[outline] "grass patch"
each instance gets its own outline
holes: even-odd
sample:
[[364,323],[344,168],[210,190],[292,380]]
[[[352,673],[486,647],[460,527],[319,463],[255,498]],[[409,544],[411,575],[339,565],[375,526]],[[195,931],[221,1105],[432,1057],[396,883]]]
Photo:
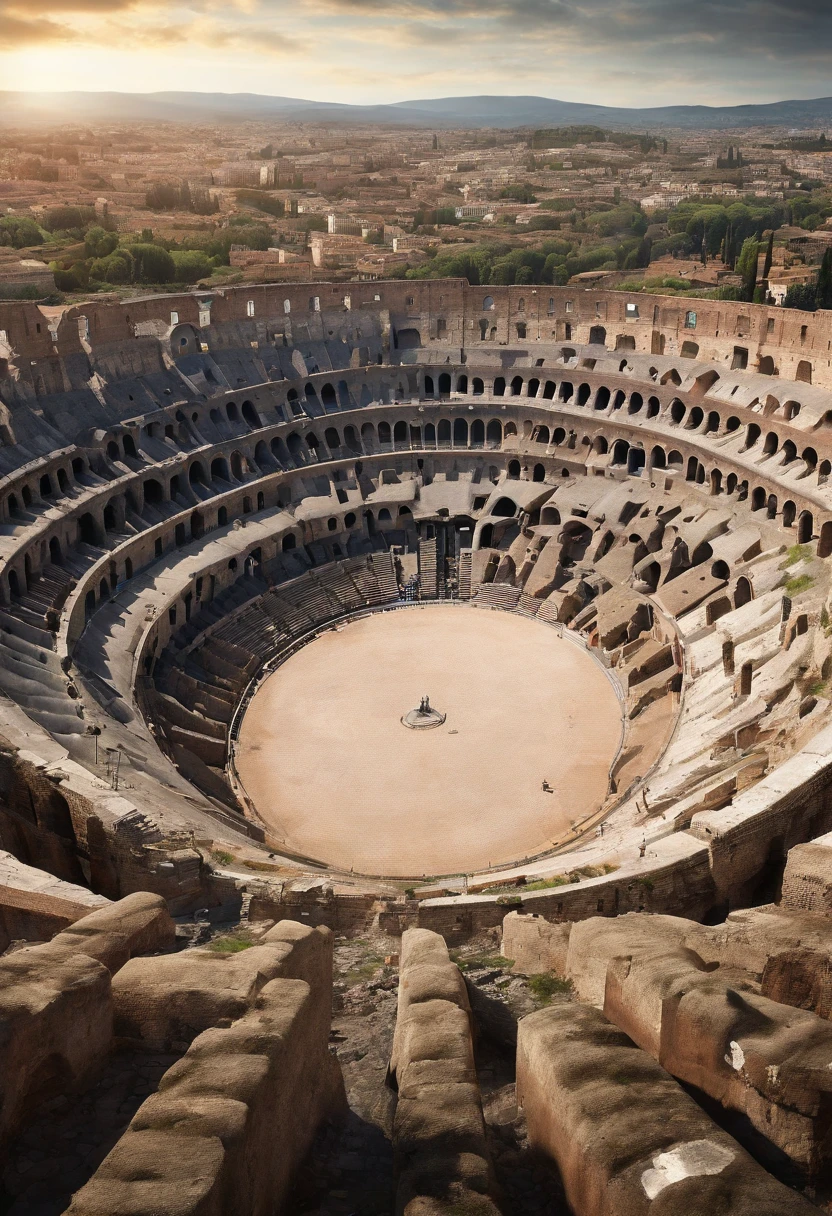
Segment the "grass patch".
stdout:
[[563,979],[550,973],[544,973],[539,975],[529,976],[528,981],[529,989],[537,1002],[542,1005],[548,1004],[554,996],[572,993],[572,982],[567,979]]
[[513,967],[514,961],[501,956],[491,956],[480,955],[462,959],[458,958],[454,960],[462,971],[466,971],[485,968],[490,969],[507,969]]
[[814,580],[808,573],[785,581],[784,588],[789,596],[794,597],[807,590],[814,585]]
[[529,884],[523,889],[527,891],[536,891],[556,888],[568,884],[569,880],[565,875],[560,875],[550,879],[540,880]]
[[812,555],[810,547],[804,544],[795,544],[788,548],[786,558],[779,568],[785,570],[801,561],[807,561],[811,559]]
[[230,935],[217,938],[208,943],[208,949],[215,953],[224,954],[234,954],[245,950],[252,947],[254,943],[249,939],[241,935]]
[[234,859],[233,855],[228,851],[220,849],[212,849],[210,854],[213,860],[224,865],[229,865],[233,863]]
[[824,693],[826,686],[826,681],[822,680],[817,680],[810,684],[807,689],[807,695],[819,696]]

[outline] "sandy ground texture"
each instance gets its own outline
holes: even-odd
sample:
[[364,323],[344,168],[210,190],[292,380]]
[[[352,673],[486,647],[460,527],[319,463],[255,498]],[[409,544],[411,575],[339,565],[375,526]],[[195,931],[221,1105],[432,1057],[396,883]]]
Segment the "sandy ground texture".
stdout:
[[[590,655],[546,625],[527,618],[465,606],[434,605],[377,614],[323,634],[292,657],[260,687],[244,717],[237,753],[237,771],[259,815],[285,849],[358,873],[411,877],[446,875],[520,859],[550,847],[553,839],[602,803],[621,733],[621,707],[607,676]],[[408,730],[399,719],[425,695],[447,716],[443,726],[427,731]]]

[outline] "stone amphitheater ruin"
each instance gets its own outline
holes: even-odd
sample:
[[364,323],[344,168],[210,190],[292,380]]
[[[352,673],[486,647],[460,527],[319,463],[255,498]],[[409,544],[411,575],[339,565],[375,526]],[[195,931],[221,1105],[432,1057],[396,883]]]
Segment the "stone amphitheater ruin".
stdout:
[[832,1206],[832,317],[742,304],[546,287],[477,288],[455,281],[252,287],[60,308],[0,303],[0,980],[2,1064],[0,1209],[9,1216],[110,1216],[552,1214],[591,1216],[812,1213]]

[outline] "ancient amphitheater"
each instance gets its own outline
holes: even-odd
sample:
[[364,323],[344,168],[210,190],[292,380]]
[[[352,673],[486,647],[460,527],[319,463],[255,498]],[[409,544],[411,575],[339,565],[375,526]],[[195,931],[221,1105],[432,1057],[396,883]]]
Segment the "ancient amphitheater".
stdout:
[[832,317],[742,304],[543,287],[477,288],[455,281],[252,287],[55,309],[0,304],[0,984],[2,1038],[0,1210],[10,1216],[110,1216],[552,1214],[611,1216],[832,1211]]

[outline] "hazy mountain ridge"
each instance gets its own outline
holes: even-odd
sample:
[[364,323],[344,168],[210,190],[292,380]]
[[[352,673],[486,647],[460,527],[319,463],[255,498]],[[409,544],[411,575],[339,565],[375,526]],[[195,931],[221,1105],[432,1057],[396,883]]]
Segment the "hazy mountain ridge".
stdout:
[[593,123],[604,126],[644,129],[663,127],[711,129],[746,126],[814,127],[832,125],[832,97],[729,107],[691,106],[687,105],[644,108],[609,107],[530,96],[479,96],[414,100],[384,105],[361,106],[245,93],[230,94],[169,91],[145,94],[110,92],[27,93],[0,91],[0,114],[4,125],[61,120],[68,121],[248,121],[276,119],[312,122],[339,122],[436,127],[538,127]]

